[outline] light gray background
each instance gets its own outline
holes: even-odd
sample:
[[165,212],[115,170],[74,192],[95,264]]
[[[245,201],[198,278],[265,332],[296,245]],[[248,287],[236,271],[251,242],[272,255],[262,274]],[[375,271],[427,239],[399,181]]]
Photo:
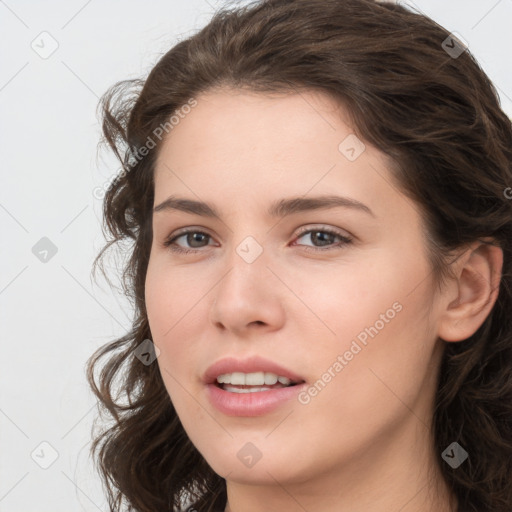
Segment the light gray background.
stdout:
[[[107,511],[98,475],[94,471],[88,455],[95,401],[85,381],[84,363],[96,348],[128,331],[131,313],[129,304],[100,280],[97,286],[90,278],[92,260],[104,242],[100,230],[101,201],[94,197],[93,190],[108,183],[118,168],[114,158],[104,153],[97,158],[97,144],[100,133],[95,111],[99,97],[116,81],[146,75],[161,55],[175,43],[205,25],[222,1],[200,0],[106,1],[88,0],[33,2],[21,0],[0,1],[0,46],[3,55],[0,70],[0,135],[1,165],[0,210],[1,235],[0,298],[1,343],[0,378],[0,512],[69,512],[73,510]],[[498,88],[505,111],[512,116],[512,58],[512,0],[414,0],[416,6],[448,29],[461,35]],[[57,248],[57,254],[42,263],[31,250],[42,237],[48,237]],[[58,49],[48,57],[45,53],[58,43]],[[59,455],[46,470],[39,466],[51,464],[54,451]]]

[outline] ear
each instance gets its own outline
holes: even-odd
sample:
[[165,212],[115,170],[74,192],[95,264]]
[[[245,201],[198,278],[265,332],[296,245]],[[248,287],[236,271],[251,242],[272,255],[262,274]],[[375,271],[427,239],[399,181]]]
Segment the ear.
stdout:
[[450,342],[462,341],[472,336],[483,323],[491,311],[496,301],[498,294],[503,262],[503,251],[499,247],[480,242],[473,242],[452,265],[455,272],[455,278],[445,290],[446,300],[446,305],[441,313],[439,320],[438,336],[445,341]]

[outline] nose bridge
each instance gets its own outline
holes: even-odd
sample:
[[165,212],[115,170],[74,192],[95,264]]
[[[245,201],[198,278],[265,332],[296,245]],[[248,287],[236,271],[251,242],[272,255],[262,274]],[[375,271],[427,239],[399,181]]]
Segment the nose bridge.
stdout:
[[[255,213],[250,213],[250,204],[242,205],[236,203],[236,216],[233,216],[234,222],[230,222],[230,230],[229,239],[227,246],[230,250],[227,256],[227,265],[242,276],[265,271],[265,265],[268,261],[269,252],[267,231],[268,227],[262,223],[260,225],[255,219]],[[258,210],[258,205],[252,205],[252,207]]]
[[260,242],[253,235],[246,235],[241,241],[233,245],[231,250],[227,257],[227,266],[230,270],[220,284],[222,288],[230,288],[229,292],[242,295],[250,289],[253,296],[257,291],[268,273],[266,266],[268,262],[268,253]]
[[260,260],[260,265],[262,260],[266,258],[261,258],[264,252],[263,241],[259,242],[254,236],[250,235],[244,237],[242,241],[235,247],[235,252],[241,260],[243,260],[247,265],[251,265]]
[[[226,328],[232,330],[240,330],[252,323],[262,323],[275,326],[283,320],[282,307],[277,297],[278,291],[272,281],[272,274],[267,267],[269,253],[253,235],[245,235],[241,241],[234,245],[226,259],[226,270],[214,293],[214,299],[212,309],[212,321],[217,324],[221,324]],[[232,235],[234,240],[236,235]]]

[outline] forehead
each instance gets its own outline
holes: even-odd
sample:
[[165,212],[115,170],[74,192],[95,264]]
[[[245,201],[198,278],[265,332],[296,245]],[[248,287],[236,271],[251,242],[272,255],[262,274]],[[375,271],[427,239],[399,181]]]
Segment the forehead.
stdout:
[[160,148],[155,171],[155,204],[162,202],[168,195],[176,193],[195,199],[219,198],[211,202],[238,203],[243,206],[244,201],[256,196],[261,200],[267,198],[274,201],[283,197],[338,193],[366,203],[382,203],[402,194],[392,186],[389,175],[391,162],[381,151],[357,137],[345,107],[326,94],[315,91],[271,95],[237,90],[209,91],[197,97],[197,105],[174,126]]
[[[296,146],[298,142],[325,137],[328,132],[332,132],[326,144],[330,142],[332,136],[335,140],[344,134],[354,131],[346,120],[347,116],[341,105],[328,96],[317,91],[306,91],[299,93],[258,93],[251,91],[225,89],[203,93],[196,98],[197,104],[187,115],[182,114],[179,124],[173,128],[163,146],[179,146],[187,138],[187,145],[200,149],[212,149],[218,141],[224,144],[230,140],[233,153],[240,148],[249,149],[257,145],[267,150],[279,147],[283,151],[291,146],[298,150]],[[190,140],[192,133],[194,138]]]

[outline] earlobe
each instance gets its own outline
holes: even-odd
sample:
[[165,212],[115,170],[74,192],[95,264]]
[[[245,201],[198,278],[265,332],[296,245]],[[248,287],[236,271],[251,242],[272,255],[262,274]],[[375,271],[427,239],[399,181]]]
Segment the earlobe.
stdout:
[[475,242],[456,262],[457,267],[455,281],[448,291],[452,292],[456,289],[456,298],[447,301],[447,305],[441,314],[439,323],[438,336],[448,342],[453,342],[465,340],[475,333],[489,315],[496,301],[498,295],[503,262],[503,252],[501,248],[487,243]]

